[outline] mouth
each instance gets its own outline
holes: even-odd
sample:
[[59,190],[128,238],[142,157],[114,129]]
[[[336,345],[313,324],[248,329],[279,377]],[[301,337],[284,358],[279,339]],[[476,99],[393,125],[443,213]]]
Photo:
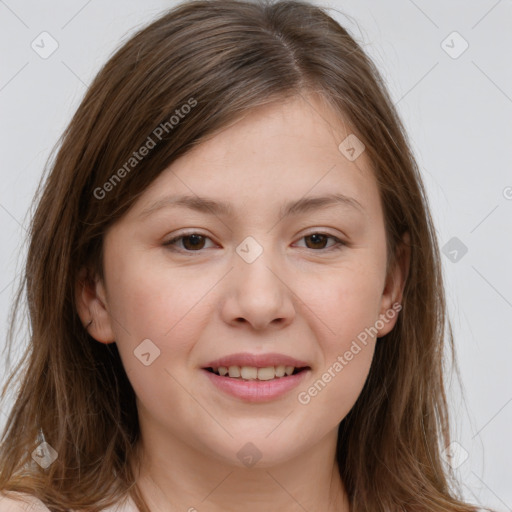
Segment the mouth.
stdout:
[[280,365],[276,366],[257,367],[251,366],[231,366],[207,367],[203,369],[218,376],[241,381],[270,381],[280,379],[285,379],[311,369],[309,366],[299,367]]
[[310,366],[299,367],[278,365],[261,367],[239,366],[220,367],[210,366],[202,368],[202,372],[213,386],[224,394],[228,395],[244,402],[261,403],[269,402],[289,396],[290,392],[306,380],[311,374]]

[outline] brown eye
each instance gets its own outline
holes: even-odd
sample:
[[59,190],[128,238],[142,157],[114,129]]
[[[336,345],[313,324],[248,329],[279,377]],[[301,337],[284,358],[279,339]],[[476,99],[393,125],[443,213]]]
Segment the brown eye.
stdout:
[[[321,251],[328,251],[332,249],[338,249],[346,245],[343,241],[331,235],[324,233],[312,233],[301,238],[307,241],[310,240],[310,243],[306,242],[306,248]],[[326,247],[326,242],[330,239],[335,240],[335,243],[328,247]]]
[[170,240],[163,245],[166,246],[176,246],[178,242],[182,241],[183,248],[178,247],[177,250],[181,250],[187,252],[196,252],[202,250],[208,237],[195,233],[189,234],[181,235]]
[[[171,250],[179,252],[199,252],[203,249],[205,249],[205,242],[211,238],[197,233],[187,233],[174,238],[164,243],[163,245],[170,248]],[[318,233],[312,233],[301,238],[308,241],[306,244],[306,248],[319,252],[327,252],[331,250],[339,249],[346,245],[343,241],[329,234],[317,232]],[[330,246],[325,246],[329,239],[333,239],[335,243]]]
[[303,238],[306,240],[310,239],[312,243],[312,247],[308,246],[308,248],[315,249],[324,249],[325,247],[325,243],[327,242],[328,236],[321,234],[313,234],[305,237]]
[[197,249],[202,249],[204,245],[205,241],[205,237],[201,235],[197,235],[193,234],[194,235],[187,235],[183,237],[182,236],[183,240],[184,246],[187,250],[190,249],[192,250]]

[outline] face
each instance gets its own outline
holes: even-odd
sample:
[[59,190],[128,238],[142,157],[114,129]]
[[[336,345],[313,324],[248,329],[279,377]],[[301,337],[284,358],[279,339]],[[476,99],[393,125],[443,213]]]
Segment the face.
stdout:
[[[310,97],[307,102],[299,98],[258,108],[177,160],[154,181],[133,207],[104,237],[104,282],[98,281],[91,295],[84,294],[81,309],[82,320],[95,319],[89,333],[102,343],[116,342],[127,373],[136,394],[142,429],[164,432],[169,438],[230,464],[241,465],[239,450],[251,441],[262,458],[259,465],[272,465],[312,448],[326,436],[333,433],[357,400],[368,374],[377,338],[392,330],[398,313],[391,307],[401,296],[400,271],[386,277],[386,243],[383,213],[378,190],[365,152],[352,162],[338,147],[351,131],[317,99]],[[251,367],[297,366],[304,369],[294,375],[268,379],[276,370],[263,370],[260,380],[244,380],[212,374],[206,367],[245,366],[245,376],[259,375]],[[173,202],[173,198],[185,195],[196,199],[196,208]],[[199,203],[198,197],[226,205],[225,209]],[[308,200],[335,195],[345,199],[326,202]],[[217,361],[233,355],[245,354],[247,358]]]

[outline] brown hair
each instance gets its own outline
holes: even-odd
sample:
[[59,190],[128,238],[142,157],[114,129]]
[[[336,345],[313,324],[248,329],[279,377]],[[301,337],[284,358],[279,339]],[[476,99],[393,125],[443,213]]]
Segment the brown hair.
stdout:
[[[254,3],[235,0],[194,0],[178,5],[129,39],[108,61],[95,78],[46,167],[52,170],[41,181],[29,234],[29,246],[24,275],[15,298],[8,338],[10,348],[22,293],[26,289],[31,332],[29,345],[7,383],[2,396],[18,377],[17,397],[8,419],[0,451],[0,490],[28,492],[56,511],[75,509],[100,510],[130,493],[141,510],[148,510],[136,485],[132,467],[139,430],[134,394],[115,345],[98,343],[89,336],[77,313],[75,294],[81,268],[88,267],[102,277],[102,236],[128,209],[161,172],[179,156],[253,108],[284,98],[317,92],[365,144],[381,194],[388,244],[388,263],[392,265],[403,233],[410,233],[411,260],[400,315],[394,329],[377,343],[370,373],[358,400],[339,426],[337,459],[353,512],[395,510],[470,512],[479,509],[463,502],[452,470],[442,464],[441,451],[451,442],[443,375],[445,340],[455,363],[452,334],[446,310],[439,250],[423,184],[402,125],[375,66],[352,37],[322,9],[305,2],[290,0]],[[59,457],[44,471],[30,459],[42,432]],[[117,172],[150,137],[157,144],[132,168]],[[169,120],[183,105],[191,106],[177,124]]]

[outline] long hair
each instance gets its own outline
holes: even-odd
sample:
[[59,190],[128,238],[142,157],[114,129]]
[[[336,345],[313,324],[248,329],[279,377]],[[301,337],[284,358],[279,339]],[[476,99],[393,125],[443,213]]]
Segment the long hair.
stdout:
[[[324,10],[304,1],[193,0],[179,4],[136,33],[118,49],[98,73],[48,161],[34,201],[26,263],[13,306],[8,341],[10,347],[24,291],[28,308],[29,344],[2,391],[15,388],[16,397],[5,428],[0,449],[0,490],[26,492],[40,499],[53,511],[73,509],[102,510],[129,493],[142,512],[149,510],[142,497],[130,462],[136,459],[135,445],[140,435],[134,394],[115,344],[98,344],[86,331],[77,313],[75,291],[80,269],[87,265],[103,277],[102,260],[103,236],[172,161],[256,107],[316,91],[365,144],[383,204],[389,266],[405,231],[410,234],[410,266],[402,301],[403,308],[394,329],[377,343],[368,378],[355,404],[339,426],[336,460],[354,512],[391,510],[473,512],[479,509],[463,501],[453,471],[443,462],[442,451],[451,443],[443,364],[447,353],[455,365],[453,336],[447,316],[439,250],[424,186],[403,126],[376,67],[349,33]],[[41,435],[59,455],[47,469],[42,469],[30,456],[42,440]],[[151,139],[153,146],[145,157],[131,162],[134,154]]]

